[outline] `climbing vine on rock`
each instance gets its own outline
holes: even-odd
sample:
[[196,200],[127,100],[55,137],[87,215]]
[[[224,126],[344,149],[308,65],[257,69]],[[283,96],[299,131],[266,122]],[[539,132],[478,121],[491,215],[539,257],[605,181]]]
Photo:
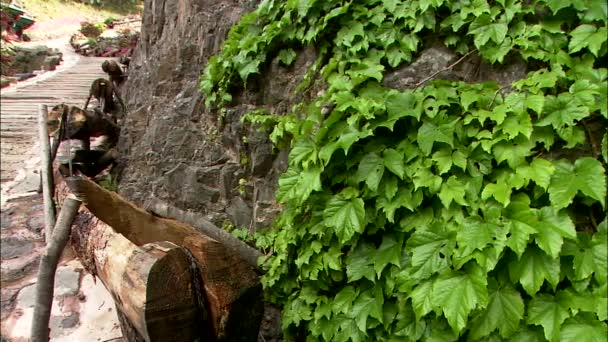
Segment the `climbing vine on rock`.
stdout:
[[[289,167],[280,179],[277,199],[285,207],[264,247],[272,247],[275,254],[263,262],[266,272],[263,281],[275,301],[283,305],[283,328],[287,336],[306,335],[313,340],[340,341],[454,341],[458,340],[605,341],[607,334],[608,281],[606,204],[607,120],[607,7],[605,1],[585,0],[542,1],[342,0],[263,1],[255,12],[245,15],[229,34],[220,53],[209,61],[200,82],[209,106],[231,106],[234,91],[247,86],[253,75],[262,73],[270,58],[278,57],[283,64],[292,64],[300,47],[316,46],[319,59],[303,82],[323,82],[324,92],[311,102],[301,103],[285,116],[257,112],[245,117],[252,122],[275,125],[271,137],[276,144],[290,142]],[[381,85],[386,72],[412,62],[429,39],[438,39],[460,54],[477,53],[488,63],[501,64],[510,55],[526,60],[531,72],[506,90],[494,82],[470,83],[435,80],[401,92]],[[601,135],[588,127],[593,123],[605,127]]]

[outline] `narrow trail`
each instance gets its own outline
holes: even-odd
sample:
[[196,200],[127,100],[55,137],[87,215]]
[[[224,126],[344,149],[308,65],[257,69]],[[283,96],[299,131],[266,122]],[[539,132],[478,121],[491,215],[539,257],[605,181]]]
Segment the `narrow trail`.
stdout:
[[33,82],[0,92],[0,142],[2,158],[0,170],[0,180],[3,192],[8,192],[8,183],[15,180],[19,170],[24,169],[24,162],[38,157],[33,147],[37,140],[37,113],[39,104],[45,104],[51,107],[57,104],[62,103],[82,107],[88,95],[89,86],[94,79],[106,76],[101,69],[101,64],[106,58],[78,57],[73,66],[52,73],[40,80],[33,80]]
[[[62,64],[54,71],[44,73],[34,78],[0,90],[0,145],[1,153],[0,164],[1,208],[0,212],[1,250],[1,280],[0,333],[2,341],[17,342],[26,341],[29,336],[32,321],[36,278],[40,256],[44,249],[42,234],[44,224],[41,195],[36,192],[40,180],[38,172],[40,165],[37,122],[38,108],[41,103],[51,106],[61,103],[82,107],[86,100],[91,82],[97,78],[106,76],[100,67],[105,58],[81,57],[72,52],[64,39],[44,42],[49,47],[58,47],[64,54]],[[122,334],[116,315],[113,299],[100,281],[96,281],[83,268],[79,261],[75,259],[70,249],[66,249],[58,266],[55,281],[55,292],[50,322],[51,342],[92,341],[122,341]],[[91,107],[98,104],[92,99]]]

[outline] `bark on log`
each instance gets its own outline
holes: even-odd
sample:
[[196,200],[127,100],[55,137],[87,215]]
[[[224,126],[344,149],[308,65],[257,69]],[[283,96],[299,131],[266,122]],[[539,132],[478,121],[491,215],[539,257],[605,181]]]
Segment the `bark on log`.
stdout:
[[69,197],[65,199],[51,240],[49,235],[48,243],[44,253],[41,257],[36,288],[36,303],[34,310],[30,340],[33,342],[47,342],[49,338],[49,322],[51,311],[54,289],[54,281],[57,265],[61,255],[68,241],[72,224],[80,206],[81,202],[73,198]]
[[48,110],[46,105],[40,105],[38,112],[38,128],[40,145],[41,167],[41,182],[43,197],[43,206],[45,221],[45,240],[48,244],[51,239],[52,231],[55,224],[56,216],[56,210],[53,198],[54,191],[53,172],[50,147],[47,123]]
[[126,338],[130,341],[164,342],[206,340],[213,338],[213,332],[202,294],[201,280],[195,265],[184,249],[172,243],[164,241],[137,246],[120,234],[116,233],[111,227],[95,219],[89,212],[80,213],[77,223],[80,229],[75,229],[72,235],[72,241],[76,243],[76,252],[79,257],[90,258],[88,265],[94,265],[94,273],[99,277],[113,297],[118,311],[124,321],[126,316],[128,322],[121,322]]
[[[263,310],[262,288],[254,268],[219,242],[197,231],[189,225],[174,220],[161,218],[151,214],[124,199],[117,194],[104,189],[88,179],[65,179],[70,189],[82,199],[87,209],[99,219],[137,245],[142,245],[158,241],[168,241],[188,249],[198,263],[213,329],[217,339],[229,341],[256,341]],[[82,263],[87,264],[85,255]],[[74,246],[77,251],[79,246]]]
[[188,212],[184,211],[156,198],[152,197],[144,203],[144,208],[159,216],[177,220],[188,224],[195,228],[202,233],[222,243],[234,253],[238,254],[252,266],[257,268],[258,264],[257,261],[263,254],[232,235],[226,231],[218,227],[198,214],[193,212]]

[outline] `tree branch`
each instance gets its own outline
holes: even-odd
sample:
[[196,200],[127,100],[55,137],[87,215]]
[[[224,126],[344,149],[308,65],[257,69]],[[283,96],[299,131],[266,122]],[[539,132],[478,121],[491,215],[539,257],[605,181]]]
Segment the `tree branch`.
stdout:
[[56,210],[53,198],[54,187],[53,182],[52,163],[47,124],[48,111],[46,105],[40,105],[38,112],[38,124],[39,138],[41,149],[41,181],[43,197],[43,202],[45,222],[45,240],[48,244],[51,239],[52,230],[56,219]]
[[48,342],[50,332],[48,327],[51,311],[54,288],[54,278],[58,262],[63,251],[68,241],[72,223],[82,202],[72,197],[69,197],[65,199],[52,235],[52,239],[48,239],[47,246],[41,258],[39,268],[36,291],[36,296],[31,333],[31,342]]

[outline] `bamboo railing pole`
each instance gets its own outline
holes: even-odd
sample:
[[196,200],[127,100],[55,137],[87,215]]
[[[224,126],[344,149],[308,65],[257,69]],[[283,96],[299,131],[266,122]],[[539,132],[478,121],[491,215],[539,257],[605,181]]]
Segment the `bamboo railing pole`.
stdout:
[[48,239],[46,248],[40,260],[36,290],[36,298],[33,317],[30,340],[32,342],[48,342],[50,332],[48,327],[51,311],[54,288],[54,279],[58,262],[62,252],[67,244],[70,234],[72,224],[81,204],[81,201],[72,196],[65,199],[58,218],[56,225],[53,230],[52,239]]
[[52,232],[56,220],[55,211],[55,204],[53,198],[53,181],[52,164],[50,147],[47,124],[48,109],[46,105],[40,104],[38,112],[38,126],[40,146],[41,166],[41,178],[43,198],[45,225],[44,234],[45,232],[45,242],[50,243]]

